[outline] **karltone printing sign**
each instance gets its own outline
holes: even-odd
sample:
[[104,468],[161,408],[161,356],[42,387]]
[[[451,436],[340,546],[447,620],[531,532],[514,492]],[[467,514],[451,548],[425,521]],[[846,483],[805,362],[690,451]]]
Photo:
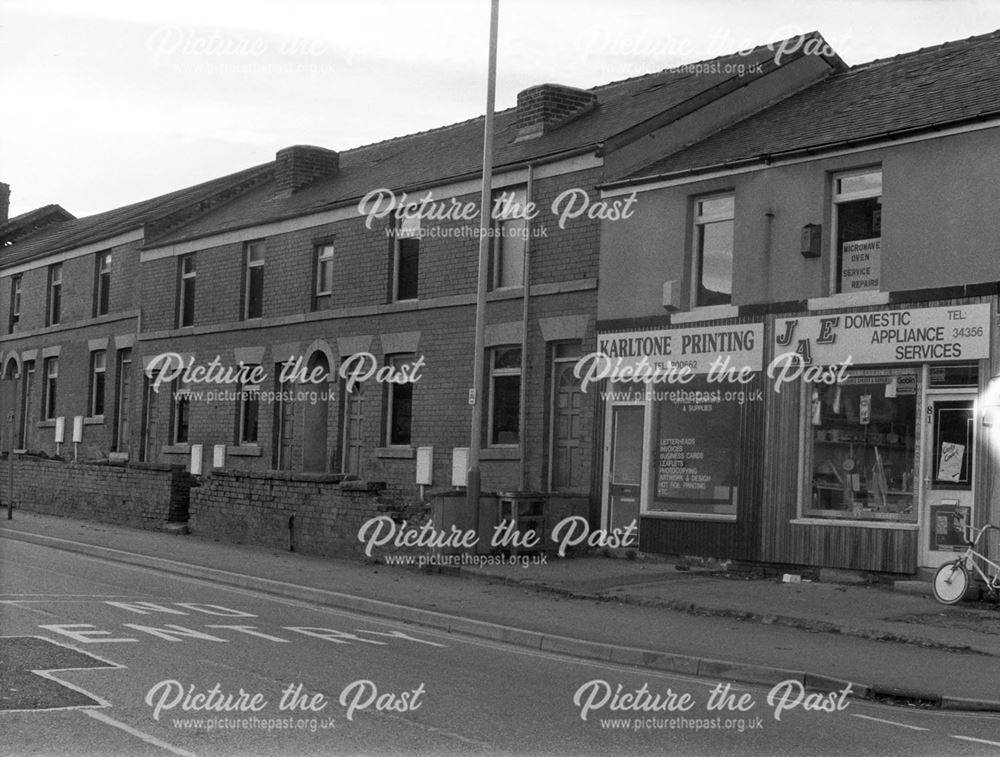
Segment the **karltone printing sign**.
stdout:
[[763,338],[763,324],[739,324],[727,326],[682,328],[651,331],[602,333],[598,338],[598,350],[623,369],[644,366],[665,367],[668,362],[674,368],[689,368],[693,374],[707,374],[714,361],[724,362],[729,359],[728,366],[737,370],[746,367],[753,371],[762,370]]
[[850,360],[854,365],[902,362],[934,362],[989,358],[990,304],[952,306],[843,314],[798,318],[777,319],[775,331],[775,353],[797,352],[807,364],[830,365]]

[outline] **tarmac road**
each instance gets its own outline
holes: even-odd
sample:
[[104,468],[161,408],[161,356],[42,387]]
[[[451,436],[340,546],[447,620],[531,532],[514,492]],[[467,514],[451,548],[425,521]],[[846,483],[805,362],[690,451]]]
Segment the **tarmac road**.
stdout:
[[[415,627],[5,539],[0,541],[0,652],[3,678],[0,690],[0,753],[13,755],[194,754],[681,754],[786,755],[857,754],[1000,754],[1000,720],[995,716],[896,709],[848,700],[839,712],[804,711],[801,704],[776,718],[767,687],[731,686],[728,699],[719,698],[724,683],[582,660]],[[618,711],[610,703],[620,684],[623,695],[639,691],[638,704],[668,709],[644,712],[623,696]],[[83,667],[38,676],[28,671],[49,668]],[[707,709],[713,690],[720,708]],[[213,711],[220,703],[238,710]],[[832,695],[820,704],[837,706]]]

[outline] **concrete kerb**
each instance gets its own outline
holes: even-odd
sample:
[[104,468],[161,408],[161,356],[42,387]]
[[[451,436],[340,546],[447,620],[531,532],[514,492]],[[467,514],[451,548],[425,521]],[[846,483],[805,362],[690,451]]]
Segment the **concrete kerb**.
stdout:
[[923,648],[982,654],[990,654],[967,645],[949,644],[932,640],[922,637],[862,628],[855,628],[824,621],[805,619],[787,615],[762,614],[747,610],[703,606],[688,600],[674,600],[644,597],[625,592],[616,594],[584,592],[564,587],[548,585],[535,579],[529,579],[507,576],[499,576],[476,568],[461,568],[457,573],[463,577],[484,582],[519,586],[537,591],[570,598],[609,602],[618,601],[639,606],[661,608],[698,616],[730,618],[738,620],[785,627],[812,632],[839,634],[877,641],[889,641]]
[[[122,563],[205,580],[282,597],[360,613],[382,618],[558,654],[687,675],[754,684],[773,685],[786,680],[796,680],[807,690],[822,693],[841,690],[851,683],[852,697],[858,699],[874,699],[896,690],[835,679],[806,672],[682,655],[579,639],[513,627],[352,595],[304,586],[54,537],[3,529],[2,537]],[[1000,702],[921,694],[918,699],[934,699],[941,709],[987,712],[1000,712]]]

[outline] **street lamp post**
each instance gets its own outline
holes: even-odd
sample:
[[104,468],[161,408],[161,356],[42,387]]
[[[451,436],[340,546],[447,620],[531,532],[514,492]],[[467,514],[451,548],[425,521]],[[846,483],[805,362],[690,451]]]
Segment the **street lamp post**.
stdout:
[[482,425],[482,409],[480,403],[483,394],[484,376],[483,355],[485,348],[485,315],[488,278],[490,211],[492,188],[493,146],[497,43],[498,14],[499,0],[491,0],[491,13],[486,114],[485,112],[479,247],[477,295],[475,318],[475,335],[473,357],[473,385],[469,395],[472,416],[467,478],[467,495],[472,514],[473,531],[478,535],[480,522],[479,509],[481,477],[480,460]]

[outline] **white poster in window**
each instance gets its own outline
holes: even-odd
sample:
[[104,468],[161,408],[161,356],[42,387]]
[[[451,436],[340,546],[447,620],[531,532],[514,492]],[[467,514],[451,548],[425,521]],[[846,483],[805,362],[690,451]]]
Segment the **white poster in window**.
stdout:
[[965,445],[948,442],[942,442],[941,448],[940,459],[936,480],[956,483],[960,482]]
[[845,293],[868,290],[878,290],[880,286],[881,257],[880,238],[867,239],[844,242],[842,246],[840,292]]

